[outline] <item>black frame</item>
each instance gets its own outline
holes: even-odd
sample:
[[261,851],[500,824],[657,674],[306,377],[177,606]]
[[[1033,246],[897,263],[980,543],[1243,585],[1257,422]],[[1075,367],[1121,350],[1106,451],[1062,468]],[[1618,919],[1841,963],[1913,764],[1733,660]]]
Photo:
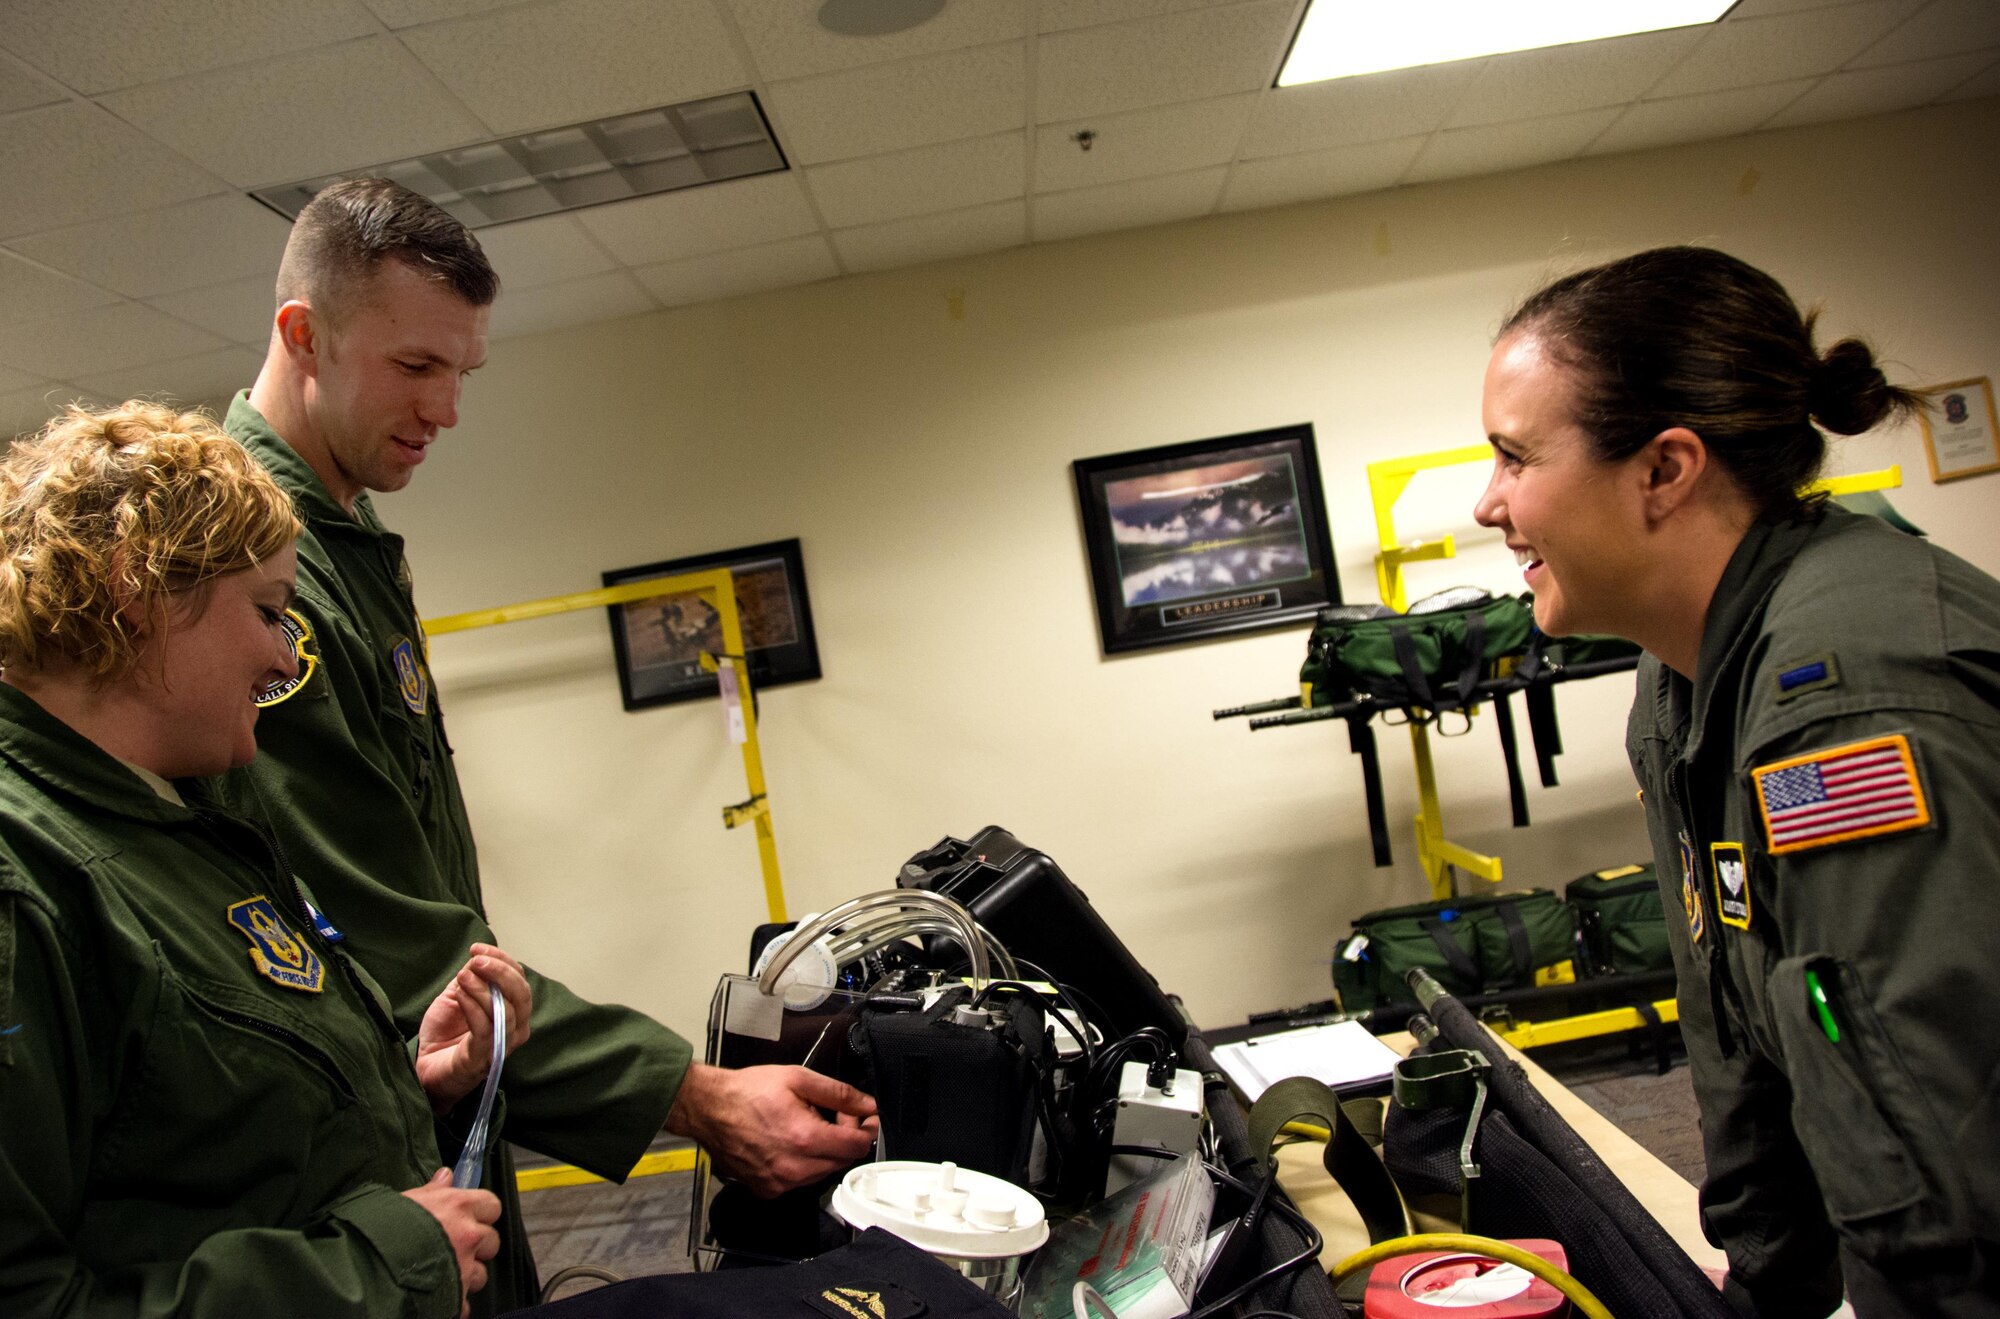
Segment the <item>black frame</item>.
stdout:
[[[1108,655],[1235,633],[1268,629],[1311,619],[1320,607],[1342,603],[1311,424],[1302,424],[1078,460],[1073,465],[1102,649]],[[1217,518],[1234,517],[1226,490],[1241,490],[1242,513],[1273,529],[1215,544],[1189,538],[1186,576],[1131,587],[1135,540],[1118,541],[1114,532],[1114,507],[1119,495],[1135,496],[1140,485],[1182,478],[1195,483],[1178,491],[1197,496],[1176,506],[1160,505],[1160,512],[1178,515],[1215,508]],[[1220,572],[1231,567],[1220,555],[1249,556],[1253,538],[1261,552],[1281,559],[1249,579],[1202,591],[1197,569]],[[1138,550],[1137,559],[1156,559],[1161,572],[1172,572],[1177,564],[1159,551]],[[1289,484],[1290,507],[1259,496],[1284,493]],[[1171,516],[1150,529],[1165,535],[1175,523]],[[1171,497],[1176,487],[1147,494],[1149,498]],[[1128,498],[1120,507],[1133,512],[1144,506]]]
[[[737,596],[753,691],[822,677],[799,539],[785,540],[603,572],[605,587],[725,566],[738,573]],[[662,604],[662,596],[607,608],[624,707],[627,711],[718,696],[718,676],[700,670],[699,650],[721,651],[719,614],[694,596],[675,596],[673,605]],[[764,615],[756,605],[764,588],[757,578],[776,570],[789,626],[777,639],[758,639]],[[670,636],[668,611],[688,599],[711,613],[699,635]],[[663,637],[659,646],[637,644],[632,628],[658,624]],[[746,577],[758,594],[746,607],[744,591]],[[649,611],[659,616],[649,620],[641,617]]]

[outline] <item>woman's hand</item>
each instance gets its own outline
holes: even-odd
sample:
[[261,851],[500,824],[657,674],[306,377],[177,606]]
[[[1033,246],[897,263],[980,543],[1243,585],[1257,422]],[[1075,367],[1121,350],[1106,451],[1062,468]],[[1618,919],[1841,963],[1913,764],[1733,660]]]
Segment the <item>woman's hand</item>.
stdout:
[[497,987],[507,1005],[507,1048],[510,1053],[529,1038],[533,994],[518,962],[498,947],[474,943],[469,961],[429,1006],[420,1024],[415,1065],[417,1076],[436,1113],[444,1114],[482,1083],[489,1068],[492,1044],[491,992]]
[[440,1168],[425,1185],[401,1192],[437,1218],[453,1249],[459,1274],[461,1297],[460,1319],[469,1315],[469,1296],[483,1288],[487,1281],[485,1263],[498,1253],[499,1237],[494,1225],[502,1211],[498,1198],[491,1192],[475,1189],[454,1189],[449,1169]]

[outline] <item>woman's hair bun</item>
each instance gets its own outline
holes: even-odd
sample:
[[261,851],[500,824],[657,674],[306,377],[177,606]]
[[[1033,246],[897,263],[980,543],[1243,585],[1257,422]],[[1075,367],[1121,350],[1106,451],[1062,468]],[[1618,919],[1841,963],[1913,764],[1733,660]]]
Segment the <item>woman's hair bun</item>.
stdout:
[[1849,337],[1838,342],[1826,351],[1809,381],[1808,404],[1811,416],[1829,431],[1845,435],[1859,434],[1872,428],[1902,404],[1902,392],[1891,387],[1877,364],[1868,344]]

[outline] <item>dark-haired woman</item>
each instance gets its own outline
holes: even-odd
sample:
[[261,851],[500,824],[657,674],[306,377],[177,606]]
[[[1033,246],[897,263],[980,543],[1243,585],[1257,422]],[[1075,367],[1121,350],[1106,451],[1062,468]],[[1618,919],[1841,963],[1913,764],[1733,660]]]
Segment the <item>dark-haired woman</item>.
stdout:
[[1820,1317],[1847,1293],[1861,1316],[2000,1314],[2000,720],[2000,582],[1925,541],[1803,495],[1821,466],[1824,430],[1857,434],[1920,400],[1886,382],[1865,345],[1846,339],[1822,355],[1793,301],[1770,276],[1716,250],[1666,247],[1572,275],[1538,292],[1505,322],[1486,376],[1483,411],[1496,466],[1475,514],[1518,555],[1544,631],[1616,633],[1646,648],[1626,739],[1671,911],[1680,1008],[1707,1148],[1704,1225],[1730,1257],[1726,1295],[1747,1315]]

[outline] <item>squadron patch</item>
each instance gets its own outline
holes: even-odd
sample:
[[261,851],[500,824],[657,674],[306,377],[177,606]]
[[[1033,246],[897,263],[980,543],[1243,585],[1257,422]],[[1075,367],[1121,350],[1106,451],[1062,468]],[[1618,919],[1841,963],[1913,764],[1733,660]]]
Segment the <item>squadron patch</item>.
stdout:
[[1741,843],[1719,841],[1710,847],[1718,914],[1721,924],[1744,930],[1750,929],[1751,911],[1751,894],[1745,850]]
[[324,965],[312,948],[289,929],[270,900],[261,895],[232,905],[227,911],[228,919],[250,942],[249,955],[257,971],[280,986],[304,992],[321,993],[324,980]]
[[1779,855],[1923,827],[1933,819],[1917,773],[1908,735],[1895,734],[1822,750],[1753,768],[1752,775],[1770,853]]
[[1683,877],[1682,894],[1692,944],[1699,945],[1704,932],[1704,906],[1696,890],[1692,847],[1684,833],[1679,840],[1679,852]]
[[428,707],[428,677],[423,664],[417,655],[413,643],[407,638],[399,638],[392,651],[392,659],[402,699],[413,714],[423,716]]
[[316,671],[320,659],[308,648],[313,639],[311,627],[297,610],[286,609],[280,622],[295,659],[297,671],[293,677],[272,684],[254,699],[260,709],[280,704],[305,687]]

